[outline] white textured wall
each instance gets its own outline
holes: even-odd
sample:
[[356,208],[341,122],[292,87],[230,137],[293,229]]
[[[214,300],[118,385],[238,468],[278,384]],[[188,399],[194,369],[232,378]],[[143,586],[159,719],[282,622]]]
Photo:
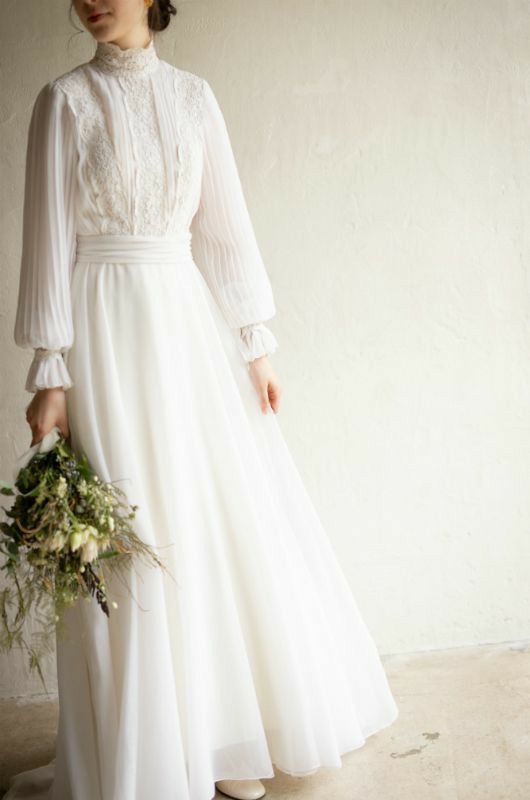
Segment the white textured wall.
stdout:
[[[179,15],[158,43],[160,57],[209,78],[224,110],[258,238],[275,291],[278,313],[272,325],[281,345],[273,359],[285,391],[278,419],[380,650],[385,653],[520,639],[530,636],[530,365],[530,307],[527,221],[530,217],[530,5],[524,0],[320,0],[197,0],[179,4]],[[18,273],[25,136],[32,102],[42,84],[91,56],[94,46],[86,32],[68,45],[67,0],[4,0],[0,55],[2,63],[1,239],[2,429],[0,436],[0,475],[9,477],[11,459],[30,443],[23,410],[31,397],[22,388],[29,359],[11,342]],[[0,694],[28,693],[40,687],[27,681],[15,661],[3,661]]]

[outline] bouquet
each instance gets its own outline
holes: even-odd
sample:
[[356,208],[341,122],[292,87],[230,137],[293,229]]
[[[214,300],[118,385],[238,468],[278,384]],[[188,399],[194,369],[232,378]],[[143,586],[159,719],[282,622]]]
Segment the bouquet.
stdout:
[[[6,558],[1,568],[6,574],[7,584],[0,592],[0,649],[7,653],[15,644],[28,651],[30,669],[36,669],[45,686],[39,658],[53,651],[55,633],[62,630],[64,610],[76,603],[79,598],[95,599],[103,612],[110,617],[109,605],[115,609],[118,605],[107,596],[104,566],[120,573],[136,555],[152,564],[166,569],[154,551],[133,530],[131,523],[139,506],[128,504],[125,494],[114,482],[103,482],[91,468],[85,455],[77,459],[58,427],[54,428],[18,460],[14,487],[0,480],[0,494],[15,497],[13,505],[4,512],[11,522],[0,522],[0,551]],[[27,641],[23,632],[30,617],[38,623],[40,629]]]

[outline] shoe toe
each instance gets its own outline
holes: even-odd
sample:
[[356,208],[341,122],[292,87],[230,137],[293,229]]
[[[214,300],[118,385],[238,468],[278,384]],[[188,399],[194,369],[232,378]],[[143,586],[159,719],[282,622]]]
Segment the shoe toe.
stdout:
[[217,781],[215,785],[218,790],[229,797],[239,800],[257,800],[265,795],[265,788],[259,779],[243,780],[228,780],[223,780]]

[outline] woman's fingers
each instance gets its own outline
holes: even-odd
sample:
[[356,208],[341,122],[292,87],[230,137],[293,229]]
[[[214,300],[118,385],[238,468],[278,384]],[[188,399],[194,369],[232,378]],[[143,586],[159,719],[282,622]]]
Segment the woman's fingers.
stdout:
[[31,447],[36,444],[56,425],[67,439],[69,435],[69,429],[67,416],[65,390],[61,387],[52,387],[52,388],[37,390],[31,402],[26,409],[26,419],[32,431]]
[[274,413],[278,413],[279,408],[279,404],[281,393],[281,388],[279,384],[275,381],[270,381],[268,389],[268,393],[270,405]]
[[268,413],[269,409],[278,414],[279,407],[279,403],[282,390],[279,382],[275,375],[273,368],[267,356],[263,356],[256,359],[250,363],[249,368],[253,382],[257,392],[262,413]]
[[69,425],[68,421],[68,417],[66,411],[66,404],[63,411],[63,412],[60,416],[57,421],[57,425],[66,439],[68,439],[70,435]]
[[267,385],[262,385],[260,388],[260,401],[261,409],[263,413],[268,413],[270,406]]

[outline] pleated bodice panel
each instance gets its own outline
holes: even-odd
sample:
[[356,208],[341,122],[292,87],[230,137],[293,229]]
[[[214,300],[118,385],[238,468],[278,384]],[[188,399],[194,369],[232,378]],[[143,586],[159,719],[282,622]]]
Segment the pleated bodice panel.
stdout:
[[89,61],[54,81],[56,88],[64,92],[71,112],[77,153],[76,230],[82,234],[108,234],[161,235],[177,233],[188,227],[199,203],[202,165],[201,118],[203,83],[201,78],[157,59],[154,69],[105,72]]

